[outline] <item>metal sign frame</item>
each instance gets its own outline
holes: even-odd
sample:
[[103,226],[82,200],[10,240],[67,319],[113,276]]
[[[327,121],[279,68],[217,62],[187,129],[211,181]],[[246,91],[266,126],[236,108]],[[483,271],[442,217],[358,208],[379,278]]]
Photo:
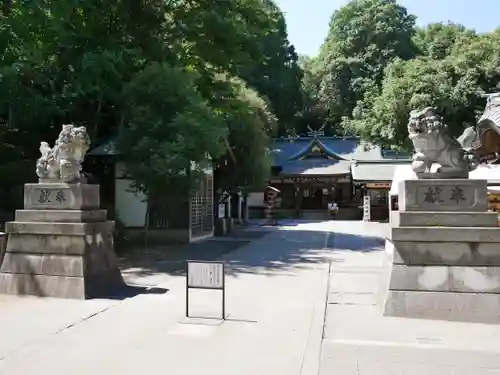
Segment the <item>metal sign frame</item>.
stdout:
[[[186,317],[190,317],[189,312],[189,289],[214,290],[220,290],[222,293],[222,300],[221,298],[222,306],[222,320],[226,320],[225,301],[225,263],[218,261],[211,261],[191,260],[187,260],[186,263],[186,307],[185,305],[186,311]],[[204,286],[190,286],[189,281],[189,264],[216,264],[222,266],[222,284],[220,287]]]

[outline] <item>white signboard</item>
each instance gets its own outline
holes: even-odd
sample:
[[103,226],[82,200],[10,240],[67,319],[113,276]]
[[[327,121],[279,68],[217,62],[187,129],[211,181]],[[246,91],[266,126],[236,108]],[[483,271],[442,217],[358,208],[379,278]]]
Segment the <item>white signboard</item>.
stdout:
[[370,221],[371,219],[370,195],[365,195],[363,201],[363,221]]
[[220,218],[224,218],[225,216],[225,204],[219,204],[218,209],[218,217]]
[[203,262],[189,261],[187,271],[187,286],[191,288],[224,289],[224,264],[215,262]]

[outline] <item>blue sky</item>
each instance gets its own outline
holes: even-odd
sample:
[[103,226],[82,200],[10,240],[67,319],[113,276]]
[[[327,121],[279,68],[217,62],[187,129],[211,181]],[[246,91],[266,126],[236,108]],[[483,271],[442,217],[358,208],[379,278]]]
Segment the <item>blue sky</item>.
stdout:
[[[434,22],[445,22],[450,21],[462,24],[479,32],[488,32],[500,26],[500,0],[399,0],[399,3],[407,8],[409,12],[417,16],[417,25],[423,25]],[[334,11],[349,2],[346,0],[275,0],[285,14],[287,20],[288,32],[291,43],[295,46],[298,53],[312,56],[316,55],[327,34],[330,18]]]

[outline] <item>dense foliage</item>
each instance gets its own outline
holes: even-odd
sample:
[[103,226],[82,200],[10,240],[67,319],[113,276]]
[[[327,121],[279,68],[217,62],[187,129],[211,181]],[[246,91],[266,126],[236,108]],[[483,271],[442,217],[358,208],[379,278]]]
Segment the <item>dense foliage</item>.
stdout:
[[326,134],[352,134],[393,147],[407,148],[406,123],[409,110],[427,105],[437,106],[456,135],[466,126],[472,125],[484,105],[483,93],[498,90],[500,78],[500,30],[482,36],[458,24],[434,24],[421,28],[415,26],[415,18],[394,0],[353,0],[333,14],[328,35],[317,58],[298,57],[288,40],[284,15],[271,0],[76,0],[70,1],[12,0],[3,2],[0,11],[0,192],[4,209],[19,205],[5,193],[35,178],[33,171],[40,141],[55,139],[62,123],[86,125],[95,145],[114,138],[138,189],[150,192],[193,185],[192,177],[210,162],[215,166],[217,188],[233,190],[260,186],[269,176],[269,140],[272,135],[303,134],[310,127],[317,129],[324,125]]
[[328,35],[318,56],[305,64],[304,83],[305,92],[309,102],[309,110],[301,115],[300,122],[328,123],[327,130],[333,134],[357,134],[368,140],[394,147],[405,148],[409,146],[406,137],[406,125],[409,111],[429,105],[437,106],[455,135],[460,134],[466,126],[474,125],[477,114],[485,107],[482,94],[498,90],[500,86],[500,31],[482,35],[457,24],[432,24],[422,28],[415,27],[415,18],[394,0],[359,0],[351,2],[333,14]]
[[[226,179],[224,173],[219,180],[223,187],[249,186],[263,182],[269,173],[264,166],[268,165],[267,147],[272,131],[282,130],[301,106],[301,74],[293,48],[288,41],[283,15],[271,0],[77,0],[71,1],[13,0],[4,2],[0,12],[0,183],[4,188],[32,179],[40,141],[55,139],[62,123],[86,125],[94,144],[100,144],[114,137],[138,189],[146,191],[167,189],[172,184],[184,184],[197,173],[185,173],[195,164],[199,169],[210,160],[218,166],[226,165],[229,158],[238,168],[238,174]],[[253,155],[253,162],[248,161],[248,155]]]

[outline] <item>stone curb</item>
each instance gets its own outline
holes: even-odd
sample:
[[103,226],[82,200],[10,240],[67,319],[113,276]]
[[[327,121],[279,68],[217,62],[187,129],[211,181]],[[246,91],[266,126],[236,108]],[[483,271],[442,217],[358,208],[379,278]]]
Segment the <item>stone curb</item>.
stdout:
[[[318,300],[315,304],[313,310],[308,338],[306,344],[304,355],[301,368],[300,375],[318,375],[320,369],[322,350],[322,344],[324,333],[325,320],[327,311],[329,283],[331,263],[329,262],[324,264],[324,269],[321,270],[322,274],[322,280],[320,288],[317,291],[317,296]],[[332,233],[329,231],[326,235],[324,249],[328,247],[329,240]]]

